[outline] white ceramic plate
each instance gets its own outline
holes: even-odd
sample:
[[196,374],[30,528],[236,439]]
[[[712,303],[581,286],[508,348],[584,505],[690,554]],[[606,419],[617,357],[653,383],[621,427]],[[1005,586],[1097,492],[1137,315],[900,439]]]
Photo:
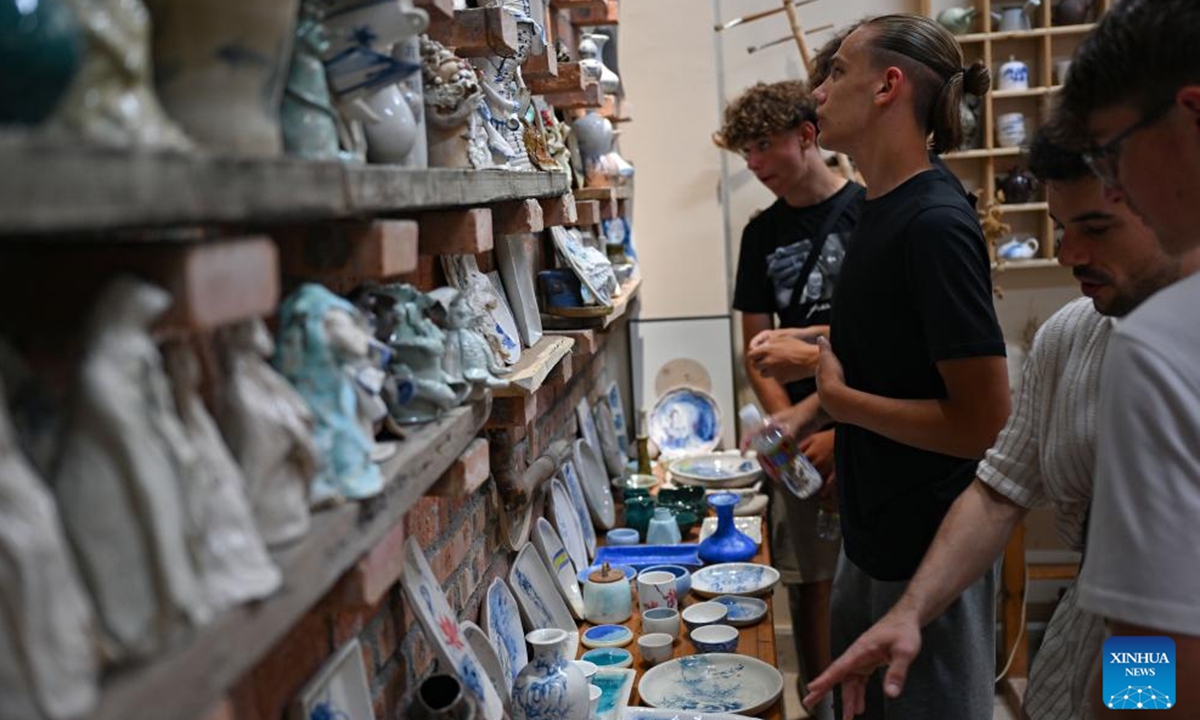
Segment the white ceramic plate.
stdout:
[[759,622],[765,617],[767,610],[766,602],[758,598],[745,596],[724,595],[712,598],[712,601],[723,605],[728,609],[724,622],[729,625],[736,627],[741,627],[753,625]]
[[751,596],[762,595],[771,589],[780,579],[779,571],[767,565],[755,563],[723,563],[706,567],[696,571],[692,575],[693,584],[691,589],[703,597],[715,597],[721,595],[747,595]]
[[533,533],[533,541],[547,568],[556,581],[557,586],[573,615],[578,619],[582,619],[584,614],[584,604],[579,584],[577,579],[575,566],[553,526],[544,518],[538,518]]
[[682,484],[702,486],[708,488],[728,488],[745,487],[753,484],[761,475],[761,468],[756,458],[747,458],[735,453],[709,453],[676,459],[668,467],[673,479]]
[[672,709],[664,709],[637,707],[628,707],[620,720],[754,720],[748,716],[728,713],[705,713]]
[[611,412],[617,435],[618,444],[623,455],[630,457],[629,431],[619,388],[616,381],[611,381],[608,386],[605,393]]
[[511,703],[510,682],[501,664],[495,648],[481,628],[471,621],[465,621],[460,624],[460,630],[483,667],[485,673],[501,699],[502,704],[506,709]]
[[523,340],[527,347],[531,347],[542,338],[543,331],[534,284],[534,268],[527,236],[518,235],[496,236],[494,246],[497,264],[502,278],[505,291]]
[[717,401],[708,393],[691,387],[676,387],[661,395],[655,402],[649,417],[649,433],[664,458],[669,459],[710,452],[716,449],[721,440],[721,417]]
[[607,668],[601,668],[591,679],[590,683],[600,688],[602,693],[597,706],[596,713],[592,716],[593,720],[618,720],[624,712],[631,694],[636,673],[633,669]]
[[599,458],[600,446],[599,434],[586,395],[578,401],[575,409],[580,435],[597,454]]
[[481,621],[495,649],[503,671],[508,678],[508,684],[510,689],[521,669],[529,662],[523,627],[517,602],[502,578],[495,578],[489,586],[481,611]]
[[593,414],[595,423],[600,440],[599,450],[609,476],[620,476],[623,472],[626,459],[617,442],[617,432],[610,408],[606,400],[602,397],[593,408]]
[[[749,516],[745,517],[734,517],[734,523],[736,528],[751,538],[757,544],[761,546],[762,542],[762,518],[758,516]],[[702,542],[716,530],[718,522],[718,517],[706,517],[702,524],[698,541]]]
[[402,577],[402,584],[409,603],[422,627],[426,637],[445,666],[453,671],[476,700],[485,720],[502,720],[503,713],[502,701],[486,678],[482,666],[472,650],[462,639],[457,618],[451,610],[439,583],[430,568],[423,552],[415,538],[409,538],[405,543],[405,560]]
[[557,628],[567,631],[569,637],[566,652],[568,658],[576,658],[579,640],[578,628],[567,606],[556,588],[555,582],[551,577],[533,545],[528,543],[518,554],[509,573],[509,583],[521,609],[526,627],[538,629]]
[[616,512],[607,470],[597,454],[584,439],[575,440],[573,455],[576,467],[580,471],[583,490],[593,519],[596,525],[605,530],[613,528],[616,521]]
[[710,653],[673,659],[650,669],[643,676],[638,686],[639,696],[643,702],[654,707],[707,712],[739,713],[754,714],[767,708],[781,695],[784,680],[777,669],[755,658],[743,655],[722,653]]
[[597,537],[594,526],[591,521],[586,500],[578,473],[573,461],[568,459],[563,462],[559,474],[563,480],[570,494],[573,503],[576,507],[578,518],[583,531],[588,558],[594,557],[597,541]]
[[289,720],[308,720],[313,717],[349,717],[375,720],[361,646],[358,639],[353,639],[326,661],[317,673],[302,689],[292,704],[289,715]]
[[548,504],[550,514],[554,526],[572,561],[577,567],[588,563],[586,544],[575,504],[571,499],[570,494],[560,479],[554,478],[550,480]]

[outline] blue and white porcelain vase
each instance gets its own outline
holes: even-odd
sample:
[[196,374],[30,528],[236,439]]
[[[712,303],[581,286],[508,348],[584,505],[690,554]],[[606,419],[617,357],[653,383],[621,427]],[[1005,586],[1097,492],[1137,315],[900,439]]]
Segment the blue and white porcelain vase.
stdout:
[[587,682],[582,673],[566,656],[568,635],[565,630],[555,628],[534,630],[525,636],[533,652],[533,657],[517,676],[512,689],[512,720],[588,720],[590,702]]
[[740,502],[736,493],[716,493],[708,497],[708,504],[716,511],[718,520],[716,531],[698,545],[698,556],[707,563],[739,562],[749,560],[757,554],[757,545],[754,540],[737,529],[734,519],[734,507]]
[[664,545],[681,543],[681,532],[677,523],[674,512],[670,509],[665,507],[656,507],[652,518],[650,519],[646,535],[646,544],[651,545]]

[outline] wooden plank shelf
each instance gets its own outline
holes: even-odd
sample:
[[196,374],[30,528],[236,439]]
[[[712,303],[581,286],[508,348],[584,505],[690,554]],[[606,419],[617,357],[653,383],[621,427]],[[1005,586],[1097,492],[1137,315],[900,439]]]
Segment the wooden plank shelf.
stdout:
[[216,223],[289,224],[324,218],[343,218],[460,206],[483,205],[509,200],[560,196],[569,191],[569,178],[564,173],[453,169],[410,170],[392,166],[359,166],[295,159],[247,160],[169,153],[129,152],[92,148],[65,148],[25,141],[28,135],[7,133],[0,138],[0,188],[0,236],[82,233],[93,234],[127,229]]
[[1040,258],[1030,258],[1032,259],[1014,260],[1007,260],[993,261],[991,265],[993,270],[1000,272],[1011,270],[1048,269],[1059,269],[1066,270],[1067,268],[1054,259]]
[[574,190],[574,196],[577,201],[587,201],[614,202],[617,198],[617,188],[613,187],[585,187]]
[[548,93],[544,95],[546,102],[561,110],[572,109],[578,109],[599,108],[603,107],[603,93],[599,84],[586,84],[583,90],[557,93]]
[[201,717],[239,680],[260,661],[333,586],[337,580],[391,533],[409,508],[446,472],[475,438],[490,412],[490,397],[451,411],[439,420],[413,429],[407,439],[399,444],[396,454],[380,466],[388,482],[382,495],[362,503],[348,504],[314,514],[310,532],[298,543],[273,555],[285,577],[282,589],[262,602],[239,606],[217,617],[212,623],[196,630],[184,645],[137,666],[116,671],[104,681],[100,706],[90,714],[90,720],[187,720]]
[[1039,212],[1048,211],[1048,203],[1044,202],[1031,202],[1033,203],[1007,204],[1000,204],[998,207],[1005,213],[1014,213]]
[[1027,97],[1039,97],[1054,93],[1061,89],[1061,86],[1056,85],[1047,87],[1034,87],[1023,90],[997,90],[990,93],[994,99],[1024,98]]
[[1022,152],[1022,148],[1018,147],[1010,148],[988,148],[949,152],[945,153],[941,156],[944,160],[969,159],[976,159],[993,157],[1014,156],[1019,156]]
[[570,338],[559,335],[544,334],[542,338],[532,347],[522,351],[521,359],[504,378],[510,381],[509,387],[495,390],[494,394],[497,398],[530,395],[539,390],[557,365],[571,355],[574,341]]
[[989,41],[996,42],[1034,38],[1045,36],[1065,36],[1086,34],[1095,28],[1095,24],[1082,24],[1044,28],[1036,28],[1031,30],[966,34],[955,37],[960,44]]
[[550,331],[582,329],[590,328],[603,330],[609,328],[626,317],[628,310],[642,283],[642,277],[635,277],[622,285],[618,294],[614,301],[614,307],[611,313],[600,317],[584,318],[569,318],[542,314],[543,327]]

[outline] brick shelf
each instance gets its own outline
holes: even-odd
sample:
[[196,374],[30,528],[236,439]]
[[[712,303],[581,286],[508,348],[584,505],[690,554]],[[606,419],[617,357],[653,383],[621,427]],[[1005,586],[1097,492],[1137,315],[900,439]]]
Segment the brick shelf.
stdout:
[[307,161],[294,158],[248,160],[174,153],[131,152],[92,148],[54,146],[29,139],[25,134],[0,133],[0,166],[10,171],[0,174],[0,236],[69,233],[97,234],[113,230],[216,223],[295,223],[313,219],[355,217],[453,207],[487,205],[516,199],[557,197],[569,192],[569,178],[563,173],[452,169],[411,170],[381,165],[353,166],[331,161]]
[[273,555],[285,577],[282,589],[262,602],[238,606],[196,631],[183,645],[134,667],[116,671],[104,679],[100,706],[88,716],[93,720],[191,720],[208,711],[334,586],[335,582],[388,537],[403,521],[405,513],[427,492],[475,439],[490,412],[490,398],[449,412],[440,420],[414,429],[381,468],[388,481],[383,495],[362,503],[348,504],[314,514],[311,531],[300,542]]

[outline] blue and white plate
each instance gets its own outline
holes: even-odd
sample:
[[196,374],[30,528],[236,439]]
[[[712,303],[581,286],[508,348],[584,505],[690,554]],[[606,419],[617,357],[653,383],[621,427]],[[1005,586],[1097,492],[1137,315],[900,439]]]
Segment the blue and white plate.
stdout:
[[766,616],[767,610],[766,601],[753,597],[730,595],[715,596],[712,601],[724,605],[727,609],[727,614],[724,622],[730,626],[741,627],[757,624]]
[[783,686],[783,677],[777,669],[760,660],[745,655],[722,653],[710,653],[673,659],[652,668],[644,674],[638,686],[639,696],[644,703],[653,707],[705,712],[754,714],[768,708],[780,696]]
[[581,659],[592,663],[599,668],[628,668],[632,666],[633,659],[630,651],[620,648],[595,648],[582,653]]
[[583,491],[595,525],[605,530],[612,529],[616,521],[616,512],[608,472],[597,447],[593,446],[584,439],[576,439],[573,448],[573,457],[575,466],[579,473]]
[[624,647],[633,641],[633,632],[626,625],[604,624],[592,627],[583,632],[581,641],[584,646],[590,648]]
[[590,684],[600,688],[601,693],[593,720],[618,720],[626,709],[632,690],[636,673],[633,669],[609,668],[599,669],[591,679]]
[[755,563],[723,563],[706,567],[694,572],[692,576],[693,583],[692,590],[703,597],[715,597],[721,595],[744,595],[755,596],[765,594],[780,580],[780,573],[776,569],[766,565]]
[[581,620],[584,615],[584,603],[574,564],[553,526],[544,518],[537,518],[533,532],[532,539],[548,570],[556,581],[557,586],[573,615]]
[[649,417],[649,433],[663,457],[669,459],[711,452],[719,445],[721,438],[721,416],[717,401],[708,393],[691,387],[677,387],[660,396],[655,402]]
[[702,486],[709,488],[729,488],[746,487],[757,481],[761,473],[761,468],[756,458],[748,458],[736,453],[711,453],[680,458],[672,462],[669,467],[672,478],[682,484]]
[[621,453],[627,457],[630,455],[629,432],[619,388],[615,380],[608,385],[605,395],[611,410]]
[[568,634],[567,657],[574,658],[578,647],[579,637],[578,628],[565,602],[556,587],[556,583],[547,570],[534,545],[530,542],[519,552],[509,573],[509,583],[524,618],[526,627],[539,629],[556,628],[565,630]]
[[510,688],[520,671],[529,661],[525,639],[517,602],[505,582],[500,578],[495,578],[489,586],[481,610],[481,621],[484,630],[496,651],[503,671],[507,677]]
[[508,708],[511,704],[511,683],[501,664],[497,651],[482,629],[474,623],[469,621],[462,621],[460,625],[460,630],[481,664],[486,675],[500,697],[504,707]]
[[587,503],[577,469],[570,459],[564,461],[559,470],[559,474],[568,490],[577,513],[584,536],[587,554],[589,558],[594,556],[597,544],[597,535],[590,517]]
[[620,720],[754,720],[748,716],[725,713],[706,713],[673,709],[662,709],[638,707],[628,707]]
[[565,485],[557,478],[551,478],[547,505],[550,517],[573,563],[578,567],[589,564],[584,531],[580,525],[578,509]]

